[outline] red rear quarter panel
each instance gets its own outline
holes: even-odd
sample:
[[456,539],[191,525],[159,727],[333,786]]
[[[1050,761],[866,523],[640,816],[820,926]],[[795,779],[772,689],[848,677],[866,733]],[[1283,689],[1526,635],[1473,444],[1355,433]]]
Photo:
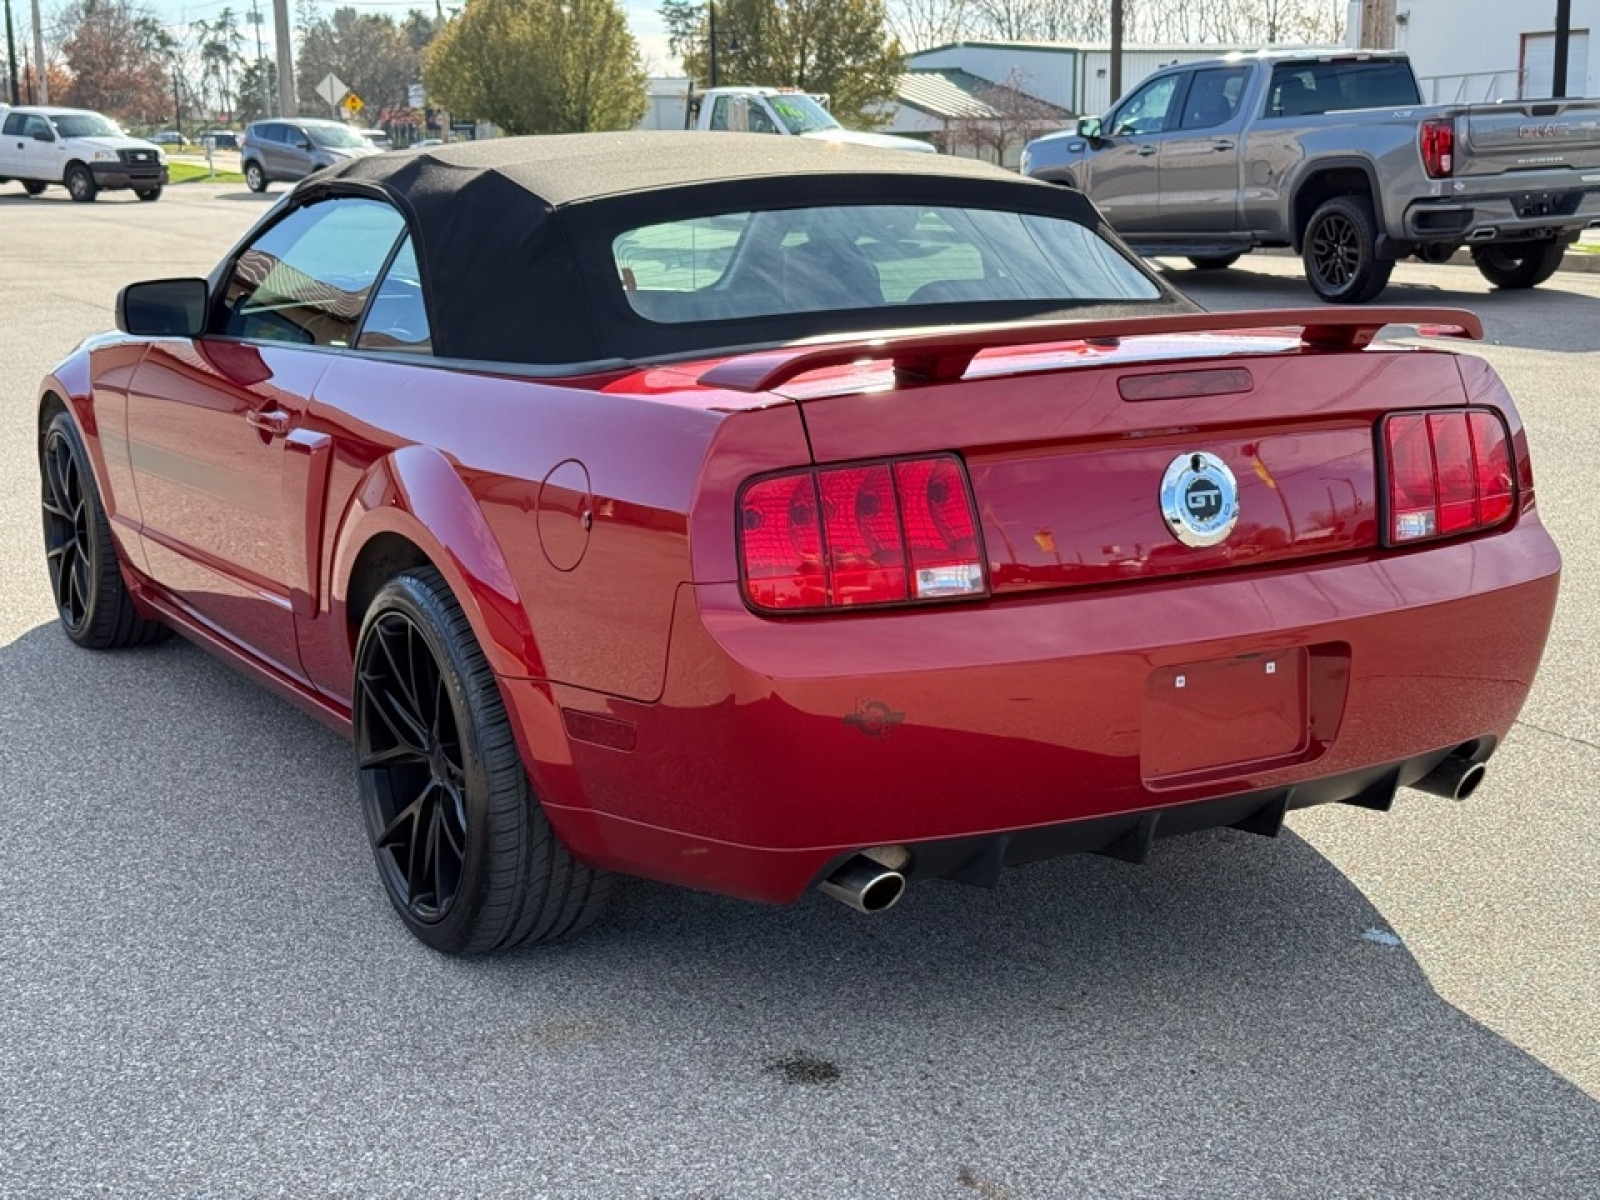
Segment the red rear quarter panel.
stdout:
[[412,365],[341,358],[318,386],[312,423],[333,435],[341,450],[332,466],[326,506],[328,601],[323,607],[319,673],[325,686],[348,686],[351,647],[344,614],[349,574],[363,545],[379,533],[398,533],[415,541],[461,590],[496,672],[646,701],[661,695],[676,590],[691,578],[688,517],[709,447],[719,439],[729,447],[717,459],[764,466],[806,462],[805,440],[792,406],[782,406],[729,432],[725,415],[697,405],[603,391],[604,380],[592,384],[420,369]]

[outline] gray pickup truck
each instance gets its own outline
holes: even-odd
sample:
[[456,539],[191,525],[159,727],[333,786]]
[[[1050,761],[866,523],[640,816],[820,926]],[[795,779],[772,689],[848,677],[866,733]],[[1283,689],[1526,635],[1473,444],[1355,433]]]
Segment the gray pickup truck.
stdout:
[[1396,260],[1410,255],[1439,262],[1466,245],[1483,276],[1500,288],[1528,288],[1547,280],[1584,227],[1600,226],[1600,100],[1522,101],[1478,105],[1424,106],[1410,64],[1402,53],[1266,51],[1168,67],[1146,78],[1103,117],[1081,119],[1076,128],[1032,141],[1022,155],[1023,173],[1083,190],[1130,245],[1142,254],[1187,257],[1198,268],[1222,269],[1256,246],[1289,246],[1302,256],[1309,285],[1326,302],[1365,303],[1383,291]]

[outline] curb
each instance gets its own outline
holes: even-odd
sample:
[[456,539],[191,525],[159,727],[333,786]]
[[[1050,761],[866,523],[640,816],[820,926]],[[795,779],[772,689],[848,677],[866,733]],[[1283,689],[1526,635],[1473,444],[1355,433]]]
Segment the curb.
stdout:
[[[1600,253],[1592,253],[1568,249],[1557,273],[1600,274]],[[1446,263],[1433,265],[1474,266],[1470,251],[1463,249],[1457,251]],[[1299,258],[1284,247],[1257,249],[1254,253],[1280,257]],[[1399,262],[1411,262],[1420,261],[1408,256]]]

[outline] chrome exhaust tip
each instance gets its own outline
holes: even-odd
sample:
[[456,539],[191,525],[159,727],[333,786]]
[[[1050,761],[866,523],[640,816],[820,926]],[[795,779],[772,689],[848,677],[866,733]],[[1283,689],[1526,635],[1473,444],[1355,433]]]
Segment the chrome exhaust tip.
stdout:
[[855,855],[818,885],[819,890],[855,910],[864,913],[881,912],[893,907],[905,892],[906,880],[899,870],[891,869],[864,853]]
[[1444,760],[1426,776],[1410,786],[1427,793],[1458,801],[1467,799],[1476,791],[1486,776],[1485,764],[1464,756],[1452,755]]

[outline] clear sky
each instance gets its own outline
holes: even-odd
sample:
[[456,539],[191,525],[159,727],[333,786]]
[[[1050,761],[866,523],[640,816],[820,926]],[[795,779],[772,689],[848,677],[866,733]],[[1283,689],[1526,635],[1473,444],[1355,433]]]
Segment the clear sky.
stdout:
[[[653,75],[674,73],[675,65],[669,54],[656,4],[632,0],[625,5],[631,30],[640,44],[647,72]],[[181,26],[198,19],[211,19],[226,6],[245,15],[242,25],[246,36],[247,54],[253,54],[254,29],[247,23],[251,0],[145,0],[162,21],[170,25]],[[388,13],[399,19],[411,8],[434,9],[436,0],[321,0],[319,7],[325,14],[337,7],[350,6],[363,12]],[[263,19],[261,27],[263,47],[268,55],[274,54],[272,0],[257,0]],[[14,11],[20,11],[26,24],[27,5],[13,0]],[[460,8],[460,0],[444,0],[444,11]],[[289,0],[291,24],[295,14],[295,0]],[[53,7],[47,0],[45,8]]]

